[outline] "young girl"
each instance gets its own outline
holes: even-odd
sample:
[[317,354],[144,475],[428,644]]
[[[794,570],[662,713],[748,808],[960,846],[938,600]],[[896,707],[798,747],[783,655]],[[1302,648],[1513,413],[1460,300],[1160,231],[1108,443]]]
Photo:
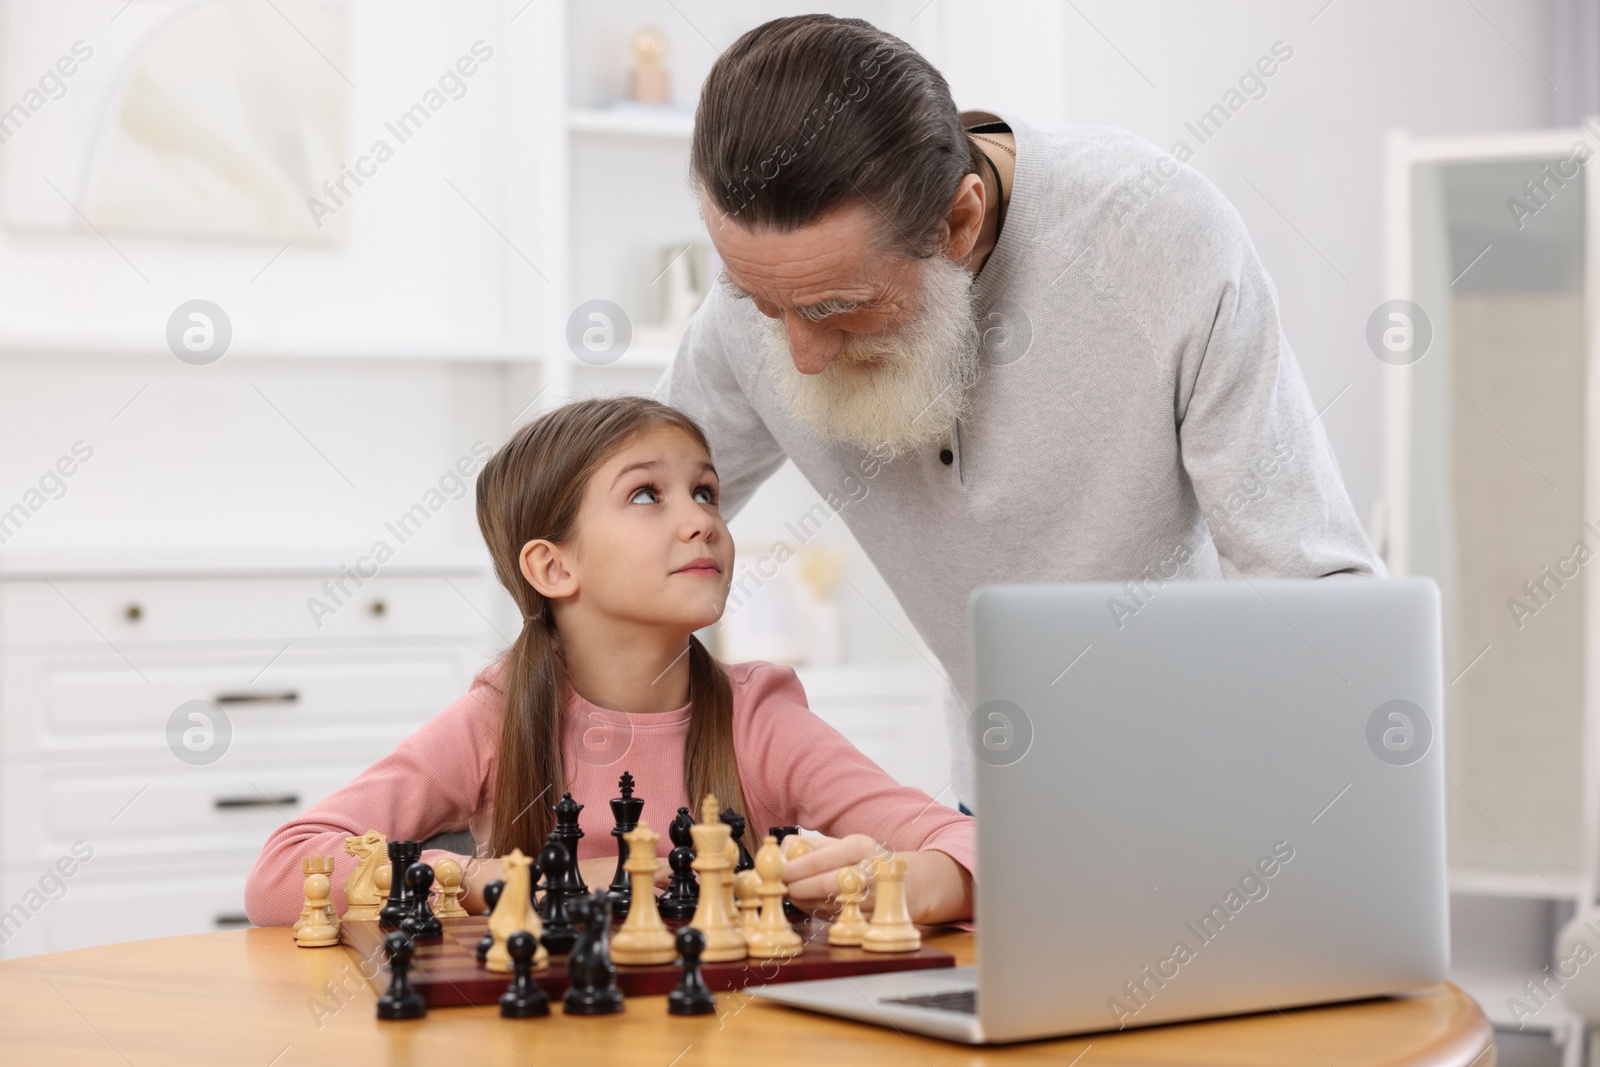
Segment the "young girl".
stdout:
[[[518,849],[536,856],[554,823],[552,804],[568,791],[581,805],[580,871],[591,889],[609,884],[617,856],[609,804],[623,770],[631,773],[662,857],[672,848],[665,831],[681,806],[696,814],[708,791],[747,817],[746,844],[754,851],[768,827],[793,824],[825,834],[812,854],[791,860],[786,875],[790,897],[803,907],[823,910],[836,888],[835,872],[887,849],[908,855],[907,899],[914,920],[925,923],[967,920],[972,915],[973,820],[894,780],[812,713],[793,669],[759,661],[722,665],[692,634],[722,616],[731,578],[734,547],[718,508],[718,480],[703,432],[690,417],[646,397],[578,401],[546,413],[520,429],[491,459],[478,479],[476,512],[499,579],[521,609],[523,628],[504,656],[476,676],[466,693],[351,782],[274,832],[248,878],[245,907],[257,925],[292,924],[303,907],[303,855],[334,855],[333,903],[343,911],[342,884],[356,860],[344,853],[344,838],[377,828],[393,840],[421,840],[466,826],[486,858]],[[456,857],[467,871],[467,907],[482,912],[481,887],[501,874],[497,859]],[[422,859],[435,865],[450,853],[428,849]]]

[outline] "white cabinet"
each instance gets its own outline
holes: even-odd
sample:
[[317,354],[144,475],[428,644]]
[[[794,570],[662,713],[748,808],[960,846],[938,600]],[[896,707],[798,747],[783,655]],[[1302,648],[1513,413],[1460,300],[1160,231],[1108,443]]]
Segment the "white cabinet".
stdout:
[[[345,783],[459,696],[504,641],[492,626],[500,593],[490,577],[470,565],[417,573],[389,571],[352,592],[334,614],[314,618],[306,605],[334,569],[264,574],[17,573],[13,567],[0,581],[0,957],[214,929],[244,923],[244,878],[269,833]],[[204,714],[204,744],[184,745],[191,707]]]

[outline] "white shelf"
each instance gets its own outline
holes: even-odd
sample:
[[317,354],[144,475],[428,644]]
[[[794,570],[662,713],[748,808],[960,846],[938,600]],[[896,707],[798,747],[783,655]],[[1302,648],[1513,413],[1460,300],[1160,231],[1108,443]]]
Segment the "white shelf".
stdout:
[[640,105],[629,107],[571,109],[568,114],[568,128],[575,133],[599,134],[618,136],[687,139],[692,135],[694,117],[693,112],[664,106],[658,109]]
[[1583,894],[1584,879],[1576,872],[1547,870],[1543,873],[1507,871],[1490,868],[1452,868],[1448,874],[1449,888],[1452,893],[1490,897],[1504,897],[1543,900],[1578,900]]
[[[48,578],[97,578],[208,577],[327,576],[361,555],[365,548],[355,545],[323,549],[225,550],[210,552],[151,550],[118,550],[84,551],[40,548],[0,550],[0,579],[17,580]],[[382,574],[390,576],[478,576],[490,574],[490,562],[480,549],[460,550],[408,550],[406,558],[385,565]]]
[[[268,340],[229,346],[223,359],[293,358],[483,362],[527,362],[540,360],[540,354],[533,342],[502,342],[468,341],[447,343],[401,339],[336,340],[325,343]],[[159,337],[132,337],[125,335],[0,335],[0,356],[109,356],[127,358],[176,358]]]
[[636,369],[664,371],[673,359],[676,349],[672,348],[631,345],[622,357],[612,362],[600,364],[590,363],[574,356],[568,360],[574,368],[595,367],[602,369]]
[[[1541,1010],[1536,1003],[1531,1003],[1523,984],[1531,979],[1538,988],[1539,980],[1546,977],[1540,971],[1509,968],[1475,966],[1452,968],[1447,977],[1477,1002],[1494,1027],[1505,1029],[1522,1029],[1527,1032],[1562,1033],[1582,1033],[1583,1019],[1560,1002],[1546,1003]],[[1513,998],[1538,1010],[1532,1015],[1525,1015],[1519,1020],[1510,1010],[1507,1002]]]

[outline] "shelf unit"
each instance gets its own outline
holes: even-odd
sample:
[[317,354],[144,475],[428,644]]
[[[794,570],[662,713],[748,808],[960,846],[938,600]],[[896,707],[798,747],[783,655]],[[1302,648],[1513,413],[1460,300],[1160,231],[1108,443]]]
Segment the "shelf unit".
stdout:
[[[1400,310],[1420,338],[1424,320],[1432,335],[1428,349],[1385,357],[1385,529],[1380,541],[1391,574],[1426,574],[1441,584],[1444,619],[1454,980],[1476,998],[1497,1028],[1548,1033],[1568,1067],[1583,1063],[1586,1022],[1557,1003],[1519,1021],[1509,1005],[1552,959],[1554,932],[1575,910],[1595,902],[1600,840],[1600,604],[1581,566],[1550,581],[1548,567],[1581,540],[1600,544],[1584,525],[1600,513],[1600,377],[1597,372],[1596,313],[1600,308],[1600,182],[1592,166],[1561,165],[1582,141],[1595,151],[1596,139],[1586,128],[1420,139],[1393,132],[1387,144],[1386,295],[1413,305]],[[1528,181],[1543,182],[1543,197],[1529,198]]]

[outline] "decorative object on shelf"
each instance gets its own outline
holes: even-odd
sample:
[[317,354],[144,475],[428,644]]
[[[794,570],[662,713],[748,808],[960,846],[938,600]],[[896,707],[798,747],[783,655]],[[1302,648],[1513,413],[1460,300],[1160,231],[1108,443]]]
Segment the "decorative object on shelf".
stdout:
[[651,284],[652,289],[660,289],[662,293],[662,316],[658,323],[647,325],[636,325],[633,330],[633,343],[645,349],[676,350],[690,319],[708,294],[710,281],[710,248],[705,241],[692,241],[668,246],[662,250],[659,261],[663,266]]
[[671,76],[663,61],[669,50],[667,38],[660,30],[653,27],[645,27],[636,33],[629,44],[635,62],[628,72],[627,97],[631,102],[649,104],[665,104],[671,101]]
[[845,548],[831,549],[816,545],[807,545],[798,551],[798,567],[801,580],[810,595],[810,637],[806,660],[809,666],[835,666],[842,660],[842,643],[839,605],[831,598],[843,579],[848,552]]

